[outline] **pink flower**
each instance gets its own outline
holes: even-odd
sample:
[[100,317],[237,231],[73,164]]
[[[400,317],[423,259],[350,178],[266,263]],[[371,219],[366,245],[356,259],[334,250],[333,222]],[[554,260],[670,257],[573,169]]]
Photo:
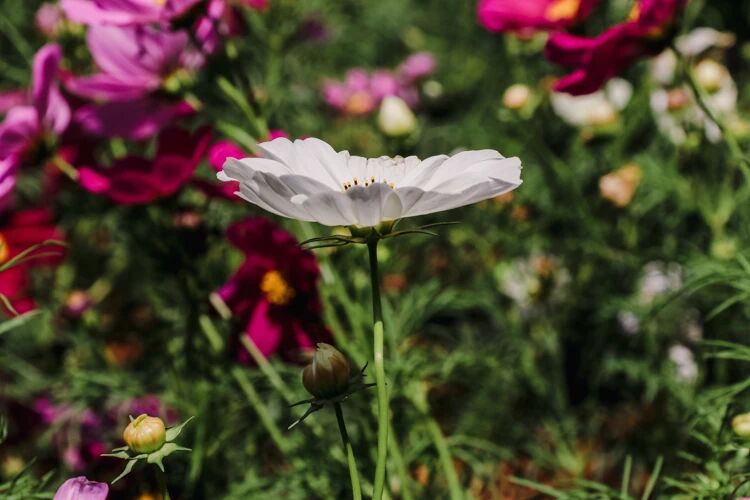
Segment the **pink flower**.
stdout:
[[604,83],[621,72],[641,57],[660,52],[666,32],[679,10],[684,7],[686,0],[640,0],[633,10],[628,21],[613,26],[597,37],[590,38],[564,33],[556,33],[551,35],[545,48],[546,57],[554,63],[573,67],[574,71],[558,80],[554,87],[556,91],[579,95],[592,93],[600,89]]
[[102,104],[85,105],[77,110],[75,118],[87,132],[98,135],[111,136],[121,136],[136,140],[149,137],[180,116],[192,113],[192,107],[183,101],[169,99],[163,96],[163,90],[173,90],[186,81],[202,62],[198,54],[188,46],[189,38],[185,31],[172,32],[148,28],[105,26],[94,26],[89,29],[87,43],[99,72],[89,76],[69,78],[65,83],[69,91],[83,97],[107,101]]
[[185,55],[189,39],[188,34],[183,31],[174,32],[152,29],[129,27],[95,26],[90,28],[87,34],[87,45],[100,72],[90,76],[70,78],[65,85],[70,92],[86,98],[114,101],[130,101],[142,98],[162,88],[169,77],[176,77],[178,72],[186,72]]
[[[0,222],[0,264],[5,263],[23,251],[37,244],[51,239],[60,240],[64,239],[63,233],[51,223],[51,213],[45,209],[31,209],[10,214],[5,222]],[[59,264],[65,254],[61,247],[39,249],[33,255],[52,253],[55,255],[34,258],[0,272],[0,293],[6,297],[14,309],[19,313],[28,312],[36,307],[35,301],[28,293],[31,284],[30,275],[31,271],[37,267],[52,266]],[[12,311],[7,310],[4,306],[0,305],[0,311],[12,316]]]
[[597,0],[481,0],[478,5],[478,16],[480,24],[488,30],[496,32],[517,32],[524,33],[560,29],[568,27],[587,17],[591,12]]
[[65,481],[60,487],[55,494],[53,500],[105,500],[108,494],[109,488],[107,484],[88,480],[84,475]]
[[[331,342],[331,336],[321,320],[321,306],[317,289],[319,270],[314,254],[301,248],[292,235],[262,217],[243,219],[227,228],[227,239],[245,254],[245,262],[216,293],[245,326],[245,333],[256,345],[263,355],[267,357],[277,353],[285,360],[298,361],[302,351],[313,349],[317,342]],[[248,363],[249,358],[245,350],[239,349],[239,360]]]
[[202,52],[206,54],[212,54],[220,47],[222,39],[239,35],[241,32],[242,24],[237,13],[226,0],[209,0],[206,10],[206,14],[199,19],[196,29],[196,38],[200,45]]
[[201,0],[75,0],[61,0],[61,6],[68,18],[75,22],[91,25],[112,25],[127,26],[160,23],[174,19],[183,15]]
[[407,84],[411,84],[430,75],[435,71],[436,63],[434,56],[428,52],[418,52],[409,56],[398,68],[397,73],[400,80]]
[[157,152],[153,159],[131,156],[116,160],[109,169],[98,169],[85,166],[78,169],[80,184],[88,191],[108,197],[117,204],[132,205],[149,203],[155,200],[173,195],[192,178],[194,172],[204,157],[210,138],[210,130],[204,127],[192,134],[180,128],[170,128],[163,131],[159,137]]
[[50,136],[58,136],[66,130],[71,118],[70,108],[57,87],[56,81],[62,56],[60,47],[56,44],[49,44],[42,47],[34,57],[32,76],[32,86],[29,104],[19,105],[10,109],[0,127],[0,162],[19,162],[37,146],[39,142],[45,140]]

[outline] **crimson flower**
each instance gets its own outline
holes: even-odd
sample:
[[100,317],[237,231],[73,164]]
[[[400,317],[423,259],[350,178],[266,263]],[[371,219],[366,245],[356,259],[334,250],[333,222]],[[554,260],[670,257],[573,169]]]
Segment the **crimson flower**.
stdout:
[[[64,236],[61,230],[56,227],[51,223],[52,215],[47,209],[29,209],[11,214],[4,223],[0,221],[0,265],[7,262],[28,248],[48,240],[62,240]],[[48,248],[39,249],[28,256],[26,260],[0,272],[0,293],[7,298],[14,310],[18,313],[23,313],[34,309],[36,305],[34,299],[28,294],[30,283],[30,273],[34,268],[59,264],[65,254],[58,246],[52,251]],[[0,310],[8,315],[14,314],[4,304],[0,303]],[[52,253],[56,255],[46,255]]]
[[[242,265],[216,293],[245,326],[244,335],[253,341],[263,355],[267,357],[277,353],[286,361],[299,361],[301,352],[314,349],[317,342],[331,342],[331,336],[321,320],[321,305],[317,289],[319,270],[315,257],[310,251],[302,249],[293,236],[267,219],[258,217],[244,219],[233,224],[227,230],[227,239],[246,255]],[[239,350],[240,362],[249,362],[249,357],[243,348]]]
[[124,205],[132,205],[149,203],[155,200],[173,195],[192,178],[193,174],[205,155],[210,138],[210,128],[204,127],[194,133],[178,128],[168,128],[159,135],[157,152],[153,159],[144,158],[139,156],[130,156],[116,160],[110,168],[104,169],[85,167],[78,168],[78,180],[82,187],[90,192],[106,196],[116,203]]
[[663,47],[668,30],[678,12],[685,6],[687,0],[639,0],[627,21],[613,26],[597,37],[591,38],[564,33],[555,33],[551,35],[545,48],[546,57],[553,63],[574,68],[573,72],[563,77],[556,82],[554,89],[559,92],[565,92],[575,95],[590,94],[600,89],[608,80],[617,75],[640,58],[652,54],[658,53]]

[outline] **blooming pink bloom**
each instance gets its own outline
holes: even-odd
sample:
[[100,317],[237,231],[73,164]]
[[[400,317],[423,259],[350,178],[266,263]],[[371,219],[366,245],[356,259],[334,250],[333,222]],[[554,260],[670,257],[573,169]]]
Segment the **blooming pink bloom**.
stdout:
[[131,27],[95,26],[90,28],[87,34],[87,45],[100,72],[90,76],[70,78],[65,84],[69,91],[80,96],[88,98],[115,101],[132,101],[146,96],[160,89],[168,79],[181,70],[186,70],[184,57],[189,38],[185,31],[171,32],[162,30]]
[[200,45],[201,49],[204,54],[212,54],[220,47],[222,39],[239,35],[242,30],[242,24],[237,12],[229,3],[227,0],[209,0],[206,9],[206,13],[199,20],[196,27],[196,38]]
[[596,0],[481,0],[478,5],[478,16],[480,24],[488,30],[496,32],[518,32],[525,33],[543,30],[553,30],[565,28],[574,24],[588,16],[596,4]]
[[418,52],[411,55],[398,67],[397,72],[399,79],[406,84],[411,84],[421,79],[428,77],[435,71],[436,63],[434,56],[428,52]]
[[629,20],[613,26],[594,39],[565,33],[555,33],[551,35],[545,48],[546,57],[554,63],[575,68],[573,72],[559,79],[554,86],[556,91],[579,95],[588,94],[599,90],[604,83],[621,72],[641,57],[659,52],[663,46],[663,40],[667,29],[680,9],[684,7],[686,0],[639,0],[632,12]]
[[28,102],[28,92],[24,89],[16,89],[14,90],[0,92],[0,114],[4,114],[14,107],[23,105]]
[[202,0],[61,0],[61,6],[68,18],[75,22],[91,25],[114,25],[125,26],[140,25],[165,22],[182,15]]
[[70,108],[58,89],[56,82],[62,53],[58,44],[48,44],[41,48],[34,57],[32,76],[32,84],[30,104],[17,106],[10,109],[0,127],[0,161],[20,161],[37,146],[40,141],[47,139],[47,135],[60,135],[68,126],[71,116]]
[[166,99],[159,93],[164,87],[190,75],[197,67],[193,66],[196,53],[188,47],[189,37],[185,31],[172,32],[148,28],[101,26],[95,26],[88,29],[87,42],[93,58],[100,71],[94,75],[69,78],[65,83],[69,91],[83,97],[108,101],[101,104],[85,105],[78,109],[75,117],[85,130],[96,135],[121,136],[136,140],[149,137],[178,117],[192,113],[193,108],[183,101]]
[[109,488],[107,484],[88,480],[84,475],[65,481],[60,487],[55,494],[53,500],[105,500],[108,494]]
[[80,184],[88,191],[108,197],[116,203],[126,205],[142,204],[173,195],[192,178],[194,172],[204,157],[210,138],[210,130],[206,126],[192,134],[183,129],[171,128],[164,130],[160,135],[156,154],[153,159],[131,156],[116,160],[109,169],[97,169],[85,166],[78,169]]
[[[37,244],[52,239],[61,240],[65,237],[60,230],[51,224],[51,213],[45,209],[32,209],[23,211],[19,211],[9,215],[5,223],[0,222],[0,264],[6,262],[25,250]],[[55,255],[31,259],[0,272],[0,294],[4,295],[19,314],[35,309],[35,301],[28,294],[28,289],[31,283],[29,274],[35,267],[58,265],[65,254],[60,247],[56,247],[54,251],[48,248],[39,250],[35,254],[53,252]],[[13,313],[0,305],[0,311],[9,315]]]
[[[299,361],[301,351],[312,349],[317,342],[331,342],[331,336],[321,320],[321,306],[317,289],[319,270],[315,257],[310,251],[302,249],[292,235],[275,225],[268,219],[257,217],[242,220],[227,228],[227,239],[245,254],[245,260],[241,266],[217,292],[219,296],[229,307],[237,318],[245,325],[245,333],[256,345],[263,355],[267,357],[277,353],[286,360]],[[248,362],[249,358],[245,350],[239,349],[240,362]]]

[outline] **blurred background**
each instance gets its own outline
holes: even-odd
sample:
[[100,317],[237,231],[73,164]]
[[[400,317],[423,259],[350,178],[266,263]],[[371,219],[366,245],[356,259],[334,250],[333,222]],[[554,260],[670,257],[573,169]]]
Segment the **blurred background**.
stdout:
[[[116,26],[106,0],[53,3],[28,0],[3,0],[0,26],[0,237],[0,457],[0,498],[49,498],[62,480],[79,475],[108,483],[122,471],[122,461],[99,456],[118,446],[129,415],[157,414],[170,426],[195,416],[179,439],[192,450],[165,460],[170,496],[177,498],[350,498],[348,474],[333,411],[319,411],[291,431],[285,430],[305,409],[288,405],[308,397],[299,378],[314,341],[331,341],[359,368],[371,359],[369,274],[363,245],[304,252],[294,242],[332,233],[330,228],[281,219],[239,200],[214,178],[225,158],[257,154],[257,143],[276,137],[317,137],[360,156],[420,156],[488,148],[523,159],[523,186],[510,194],[451,212],[421,217],[414,224],[457,221],[434,237],[417,235],[389,240],[380,246],[392,428],[387,481],[388,498],[456,498],[450,482],[457,479],[461,497],[487,499],[560,498],[738,498],[747,494],[748,448],[736,416],[750,410],[747,373],[750,276],[748,227],[750,4],[729,0],[691,0],[639,46],[639,57],[594,92],[580,97],[553,90],[567,68],[550,63],[543,52],[551,30],[593,37],[628,19],[631,0],[592,1],[591,13],[567,25],[498,27],[487,12],[515,2],[424,0],[199,1],[172,17],[147,17],[158,1],[128,12],[148,25]],[[354,394],[344,406],[367,497],[375,461],[375,391]],[[154,470],[140,466],[110,488],[110,498],[160,498]],[[293,290],[293,299],[268,303],[261,277],[278,268]],[[701,108],[696,88],[722,123],[719,128]],[[82,17],[107,18],[103,26]]]

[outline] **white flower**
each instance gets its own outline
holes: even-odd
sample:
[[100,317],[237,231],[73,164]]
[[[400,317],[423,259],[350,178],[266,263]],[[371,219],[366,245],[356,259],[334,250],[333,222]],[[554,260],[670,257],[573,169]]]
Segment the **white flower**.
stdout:
[[694,383],[698,377],[699,371],[692,351],[688,348],[680,344],[676,344],[669,348],[669,358],[675,366],[677,378],[681,381],[687,383]]
[[377,122],[380,129],[384,134],[390,137],[398,137],[408,135],[416,129],[417,121],[415,115],[406,103],[400,98],[393,95],[384,97],[379,112]]
[[415,156],[367,158],[351,155],[348,151],[336,152],[326,142],[312,138],[292,142],[285,138],[278,138],[272,141],[259,144],[262,158],[228,159],[218,177],[222,181],[240,181],[239,196],[274,214],[305,221],[313,221],[330,226],[350,226],[371,227],[383,222],[457,208],[500,195],[520,186],[521,161],[517,158],[506,158],[493,150],[463,151],[452,156],[440,155],[421,160]]
[[588,95],[576,96],[560,92],[552,92],[551,97],[551,104],[555,113],[568,124],[578,127],[599,126],[608,125],[616,121],[618,117],[618,113],[624,109],[632,96],[633,89],[630,83],[622,79],[614,78],[601,90]]

